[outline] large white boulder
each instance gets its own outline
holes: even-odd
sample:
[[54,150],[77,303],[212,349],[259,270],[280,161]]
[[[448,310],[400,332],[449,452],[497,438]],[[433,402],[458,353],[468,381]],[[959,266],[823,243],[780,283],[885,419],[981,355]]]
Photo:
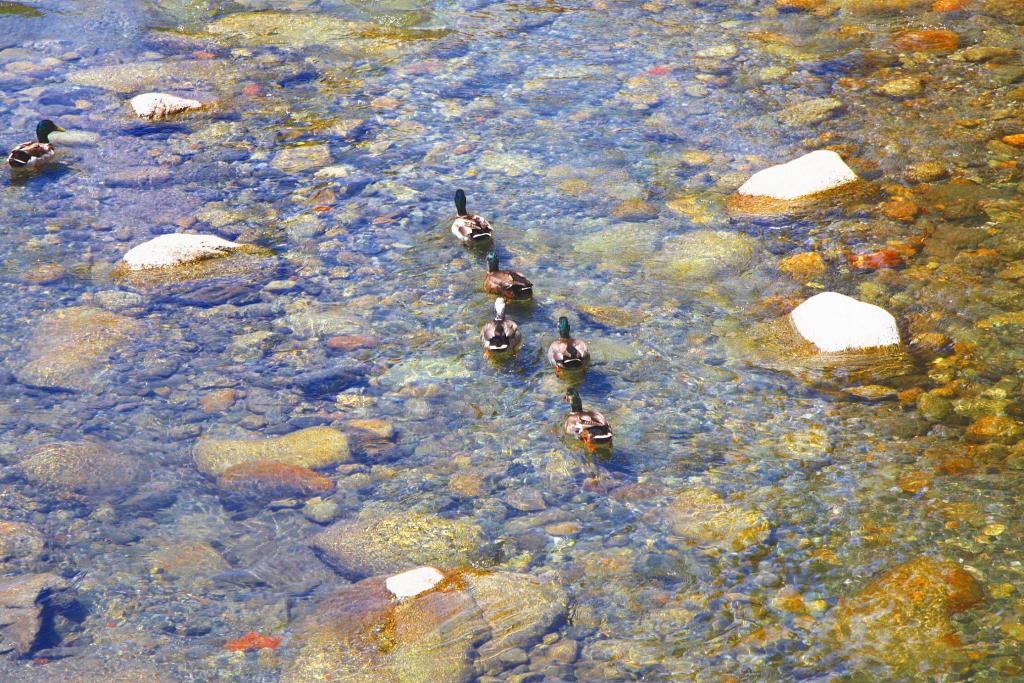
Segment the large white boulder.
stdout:
[[822,352],[839,352],[892,346],[900,344],[900,334],[894,317],[884,309],[835,292],[823,292],[806,300],[790,313],[790,318],[798,333]]
[[145,93],[132,98],[130,102],[131,107],[135,114],[141,118],[152,120],[163,119],[182,112],[201,109],[204,105],[197,100],[180,97],[164,93]]
[[858,180],[858,176],[849,168],[836,152],[825,150],[816,150],[789,162],[764,169],[754,174],[737,190],[737,194],[746,196],[767,198],[779,200],[794,200],[834,189]]
[[426,565],[388,577],[385,581],[386,588],[398,599],[414,597],[431,589],[444,579],[444,575],[437,569]]
[[243,246],[213,235],[172,233],[159,236],[134,247],[123,256],[122,261],[129,271],[135,271],[176,266],[192,262],[224,255]]

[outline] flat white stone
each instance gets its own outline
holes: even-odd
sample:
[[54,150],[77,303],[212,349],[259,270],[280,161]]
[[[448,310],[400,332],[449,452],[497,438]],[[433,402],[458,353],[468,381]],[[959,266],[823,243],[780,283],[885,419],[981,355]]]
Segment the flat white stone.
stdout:
[[858,176],[849,168],[837,153],[827,150],[816,150],[789,162],[761,170],[749,178],[737,191],[739,195],[756,196],[782,200],[792,200],[840,187],[858,180]]
[[135,114],[141,118],[153,120],[166,118],[175,114],[185,111],[201,109],[203,105],[198,100],[184,98],[164,93],[146,93],[132,97],[130,104]]
[[85,146],[94,145],[99,142],[100,138],[99,133],[84,131],[61,131],[50,133],[49,141],[59,147],[70,146]]
[[388,577],[385,581],[386,588],[396,597],[400,599],[416,596],[429,590],[444,579],[444,575],[437,569],[428,566],[424,566]]
[[901,340],[895,318],[884,309],[835,292],[823,292],[806,300],[790,313],[790,317],[799,334],[823,352],[836,352],[899,345]]
[[213,235],[172,233],[159,236],[134,247],[123,256],[122,260],[129,270],[140,270],[175,266],[203,259],[220,256],[242,246]]

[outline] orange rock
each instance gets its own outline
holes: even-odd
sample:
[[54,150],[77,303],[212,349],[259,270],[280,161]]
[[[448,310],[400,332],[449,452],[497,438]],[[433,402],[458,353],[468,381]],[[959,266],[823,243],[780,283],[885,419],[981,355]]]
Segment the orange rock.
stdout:
[[1009,417],[998,415],[990,415],[979,418],[968,427],[965,434],[967,439],[974,442],[987,442],[992,441],[1011,444],[1019,440],[1024,434],[1024,425]]
[[895,198],[883,204],[882,209],[884,215],[895,220],[907,222],[913,222],[919,212],[919,208],[917,204],[911,200],[904,198]]
[[276,649],[281,642],[281,638],[273,636],[267,636],[254,632],[250,632],[237,639],[229,641],[223,645],[224,649],[232,651],[248,651],[264,649]]
[[821,255],[816,252],[805,252],[794,255],[782,260],[779,264],[779,269],[783,272],[798,280],[802,281],[821,276],[825,271],[825,264]]
[[914,495],[918,494],[928,486],[930,482],[929,474],[915,470],[902,473],[898,482],[900,489],[906,493]]
[[1010,135],[1007,135],[1002,138],[1002,141],[1007,144],[1015,146],[1024,146],[1024,134],[1014,134]]
[[199,400],[200,408],[204,413],[209,414],[225,411],[233,405],[237,397],[235,389],[219,389],[211,392],[205,395]]
[[886,571],[853,596],[841,599],[835,610],[835,632],[838,640],[845,647],[855,650],[857,656],[865,656],[883,662],[894,669],[905,672],[917,672],[932,665],[940,667],[951,646],[960,642],[950,616],[978,605],[983,599],[982,589],[972,576],[953,563],[922,556]]
[[818,9],[824,5],[824,0],[776,0],[776,8],[780,10],[807,11],[812,11]]
[[864,254],[855,254],[848,256],[848,260],[851,267],[862,270],[876,270],[882,268],[890,268],[899,266],[903,264],[903,257],[895,249],[889,248],[884,248],[875,252]]
[[969,4],[971,0],[935,0],[932,6],[932,11],[939,12],[950,12],[965,9]]
[[339,335],[327,339],[326,344],[329,348],[339,350],[349,351],[362,348],[373,348],[379,344],[378,338],[370,335],[354,334],[348,335]]
[[335,490],[335,483],[330,479],[307,468],[288,464],[268,462],[256,463],[251,462],[234,465],[223,472],[217,480],[218,487],[225,490],[263,498],[301,497],[328,494]]
[[923,30],[914,30],[902,32],[895,35],[892,41],[894,46],[902,50],[914,52],[950,52],[957,49],[959,43],[959,39],[956,33],[945,29],[927,29]]

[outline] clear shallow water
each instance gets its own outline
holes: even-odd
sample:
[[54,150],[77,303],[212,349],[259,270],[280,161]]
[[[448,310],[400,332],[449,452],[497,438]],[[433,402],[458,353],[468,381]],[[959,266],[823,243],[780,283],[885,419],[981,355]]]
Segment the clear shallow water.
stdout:
[[[477,565],[526,572],[561,585],[570,609],[547,630],[572,653],[551,664],[535,641],[523,646],[531,658],[478,669],[478,680],[675,680],[890,679],[1005,680],[1021,667],[1019,464],[1012,438],[976,439],[967,428],[986,414],[1016,415],[1021,362],[1014,325],[991,318],[1020,309],[1020,286],[1003,271],[1024,253],[1015,149],[995,140],[1024,130],[1017,108],[1021,33],[996,3],[962,12],[776,13],[770,3],[296,3],[283,9],[324,18],[308,30],[267,34],[231,23],[232,13],[269,8],[269,3],[177,3],[39,5],[42,18],[0,10],[2,123],[10,147],[45,116],[98,139],[63,147],[60,165],[2,186],[2,452],[5,464],[1,517],[36,527],[46,548],[6,563],[6,575],[52,571],[72,582],[74,603],[49,610],[48,626],[6,676],[16,679],[142,666],[181,680],[277,680],[289,671],[300,621],[346,580],[308,549],[320,526],[292,507],[231,499],[195,468],[191,450],[200,436],[264,437],[363,419],[385,419],[395,430],[389,441],[354,446],[355,464],[329,471],[342,521],[380,504],[476,522],[487,539]],[[732,349],[755,326],[823,288],[858,296],[893,311],[907,339],[940,335],[914,346],[914,370],[879,382],[908,394],[872,402],[751,365]],[[921,555],[955,563],[984,587],[981,601],[947,624],[882,636],[881,655],[841,628],[844,607],[881,573]],[[830,144],[878,188],[875,196],[845,211],[765,224],[727,218],[723,199],[754,170]],[[156,235],[186,228],[272,248],[258,268],[214,281],[236,290],[202,290],[209,282],[146,290],[111,278],[110,269],[128,248]],[[452,244],[450,195],[456,186],[496,225],[502,261],[535,281],[537,302],[514,312],[527,340],[514,363],[496,367],[481,357],[477,335],[492,306],[480,287],[483,259]],[[46,342],[32,327],[45,313],[83,304],[116,311],[137,323],[73,393],[32,388],[16,379],[27,355]],[[562,313],[592,345],[596,362],[581,388],[585,403],[606,413],[617,431],[613,458],[592,464],[554,434],[566,409],[542,354]],[[125,491],[68,494],[25,476],[22,460],[37,445],[94,440],[143,461],[146,481]],[[669,504],[698,485],[764,517],[771,533],[741,552],[715,551],[674,531]],[[154,125],[131,119],[124,102],[146,89],[193,93],[217,103],[213,111]],[[748,236],[739,256],[710,253],[721,268],[680,269],[678,238],[708,228]],[[958,33],[960,45],[1008,49],[985,59],[950,51],[908,54],[891,43],[899,30],[943,27]],[[924,246],[897,270],[853,271],[846,256],[925,236]],[[366,373],[349,388],[296,385],[296,376],[341,364]],[[280,649],[241,656],[221,646],[250,630],[284,637]],[[779,269],[784,258],[809,250],[824,256],[824,272],[795,279]],[[781,112],[812,98],[835,98],[842,105],[825,117]],[[892,219],[881,203],[904,194],[923,209],[912,221]],[[326,340],[355,333],[377,338],[363,349],[331,349]],[[541,493],[544,510],[522,510],[508,502],[526,488]],[[921,91],[896,98],[874,89],[909,76]],[[483,481],[479,489],[453,483],[460,474]],[[946,619],[944,606],[910,621]],[[938,391],[921,409],[913,390]],[[336,20],[365,22],[354,36]],[[889,656],[909,640],[913,657]],[[932,160],[939,174],[912,170]]]

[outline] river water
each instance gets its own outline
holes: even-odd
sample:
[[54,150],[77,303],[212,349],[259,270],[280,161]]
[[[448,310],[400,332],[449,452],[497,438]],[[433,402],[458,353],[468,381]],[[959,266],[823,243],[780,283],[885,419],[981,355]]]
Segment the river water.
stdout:
[[[1024,14],[1013,0],[895,0],[475,1],[50,0],[0,4],[0,129],[7,147],[30,139],[40,118],[57,121],[59,158],[47,168],[0,182],[0,425],[2,578],[50,575],[39,595],[1,584],[20,615],[42,616],[25,636],[3,626],[3,680],[340,681],[552,681],[1013,680],[1024,670],[1021,375],[1024,368],[1024,187],[1017,161],[1024,138]],[[322,616],[351,603],[351,583],[419,565],[545,582],[557,607],[504,641],[505,621],[536,607],[510,589],[486,635],[463,633],[432,607],[437,626],[369,642]],[[824,379],[751,359],[751,332],[825,289],[885,307],[897,318],[908,354],[898,372]],[[824,147],[839,152],[872,191],[840,208],[761,221],[729,215],[726,198],[755,171]],[[351,453],[314,467],[331,481],[326,492],[231,487],[198,456],[211,444],[299,435],[262,451],[270,460],[328,428],[348,434]],[[494,226],[500,259],[535,282],[533,305],[509,307],[525,336],[516,358],[499,364],[484,357],[477,334],[492,312],[482,253],[461,247],[448,231],[457,187]],[[114,266],[131,247],[169,232],[207,233],[261,247],[230,268],[154,283],[121,278]],[[603,412],[616,430],[613,452],[594,456],[559,438],[565,387],[543,358],[562,314],[591,346],[595,362],[579,386],[585,406]],[[205,110],[154,123],[133,117],[127,100],[153,90],[201,99]],[[345,543],[343,559],[318,535],[385,519],[393,533]],[[241,652],[234,640],[252,631],[280,640]],[[430,525],[459,524],[441,544]]]

